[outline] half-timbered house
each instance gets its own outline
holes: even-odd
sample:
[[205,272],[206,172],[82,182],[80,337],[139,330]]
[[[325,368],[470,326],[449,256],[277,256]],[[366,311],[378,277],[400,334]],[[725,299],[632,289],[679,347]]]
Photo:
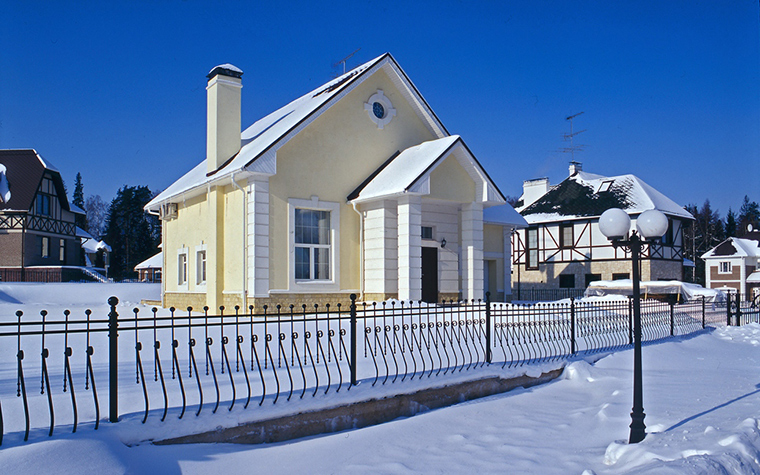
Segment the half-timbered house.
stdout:
[[79,269],[67,269],[66,266],[80,266],[82,258],[80,241],[76,233],[75,216],[85,212],[68,202],[60,172],[33,149],[0,150],[0,278],[4,281],[59,281],[83,278]]
[[570,162],[570,176],[556,186],[550,186],[547,178],[524,182],[524,192],[516,209],[528,221],[528,227],[514,231],[512,238],[513,273],[512,278],[513,287],[529,288],[585,288],[592,281],[626,279],[632,278],[630,256],[624,248],[615,248],[599,230],[598,223],[601,214],[609,208],[621,208],[630,215],[633,228],[638,214],[650,209],[658,209],[668,217],[669,225],[667,232],[659,242],[644,247],[642,259],[642,280],[682,280],[684,266],[683,243],[684,230],[694,218],[680,206],[635,176],[631,174],[609,177],[583,172],[579,162]]

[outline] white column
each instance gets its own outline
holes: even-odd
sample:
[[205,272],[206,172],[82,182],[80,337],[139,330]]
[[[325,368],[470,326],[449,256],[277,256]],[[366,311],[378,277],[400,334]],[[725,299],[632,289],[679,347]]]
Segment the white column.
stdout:
[[269,288],[269,208],[270,202],[268,177],[254,177],[248,181],[248,228],[247,232],[248,248],[248,288],[253,297],[268,297]]
[[471,203],[462,206],[461,218],[462,222],[462,275],[463,299],[479,299],[484,298],[484,287],[483,278],[484,274],[483,247],[483,209],[481,203]]
[[398,247],[397,240],[396,203],[391,201],[381,201],[361,207],[364,214],[364,285],[365,293],[378,294],[396,293],[398,276]]
[[398,201],[398,294],[400,300],[421,300],[421,202],[419,196],[403,196]]
[[503,266],[504,278],[503,284],[504,288],[504,293],[505,301],[511,294],[511,238],[512,228],[505,226],[503,228],[503,242],[504,264]]

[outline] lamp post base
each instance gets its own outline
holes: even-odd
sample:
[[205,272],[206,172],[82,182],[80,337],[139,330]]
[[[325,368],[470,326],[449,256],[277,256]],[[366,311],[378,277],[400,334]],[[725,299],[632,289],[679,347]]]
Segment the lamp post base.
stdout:
[[640,442],[645,439],[646,433],[646,427],[644,423],[645,415],[642,409],[638,411],[635,409],[630,413],[632,421],[629,427],[630,427],[629,443],[631,444]]

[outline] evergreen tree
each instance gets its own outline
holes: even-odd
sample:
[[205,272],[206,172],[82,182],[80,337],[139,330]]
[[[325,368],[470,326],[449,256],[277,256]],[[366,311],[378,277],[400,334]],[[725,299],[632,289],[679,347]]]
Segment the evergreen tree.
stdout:
[[685,256],[694,262],[696,267],[696,283],[703,285],[705,284],[704,263],[700,256],[721,242],[725,239],[725,231],[723,221],[721,220],[718,212],[712,210],[709,200],[706,200],[700,209],[692,203],[685,208],[694,216],[695,220],[690,231],[684,232],[684,246]]
[[733,237],[737,235],[737,227],[736,214],[729,208],[726,219],[725,232],[726,237]]
[[160,241],[160,227],[157,222],[157,217],[148,214],[143,209],[153,196],[149,189],[143,185],[134,187],[124,186],[118,192],[109,207],[106,222],[106,227],[104,239],[112,248],[109,275],[117,280],[136,277],[134,270],[135,265],[155,254],[156,248]]
[[751,203],[747,195],[745,196],[739,214],[739,223],[738,236],[741,237],[747,234],[749,225],[751,225],[753,230],[756,231],[760,230],[760,207],[757,202],[753,201]]
[[[85,203],[81,173],[77,173],[75,180],[75,190],[74,188],[72,203],[76,206],[85,211]],[[84,215],[77,215],[76,220],[76,225],[83,229],[87,230],[87,218],[86,214]]]

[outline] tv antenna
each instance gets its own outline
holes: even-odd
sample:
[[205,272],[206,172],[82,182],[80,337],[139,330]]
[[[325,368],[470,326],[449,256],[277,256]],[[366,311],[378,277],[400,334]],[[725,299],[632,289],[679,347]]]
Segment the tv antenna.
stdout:
[[350,54],[342,59],[334,63],[333,62],[332,68],[338,68],[342,63],[343,67],[343,71],[342,75],[346,73],[346,63],[348,59],[349,59],[357,53],[362,48],[358,48]]
[[585,129],[575,132],[573,126],[573,120],[577,117],[583,114],[583,111],[567,117],[564,119],[570,122],[570,133],[563,133],[563,139],[565,142],[569,142],[569,146],[558,149],[560,153],[571,153],[571,160],[574,161],[574,153],[583,151],[586,145],[580,144],[574,144],[573,141],[574,137],[586,131],[588,129]]

